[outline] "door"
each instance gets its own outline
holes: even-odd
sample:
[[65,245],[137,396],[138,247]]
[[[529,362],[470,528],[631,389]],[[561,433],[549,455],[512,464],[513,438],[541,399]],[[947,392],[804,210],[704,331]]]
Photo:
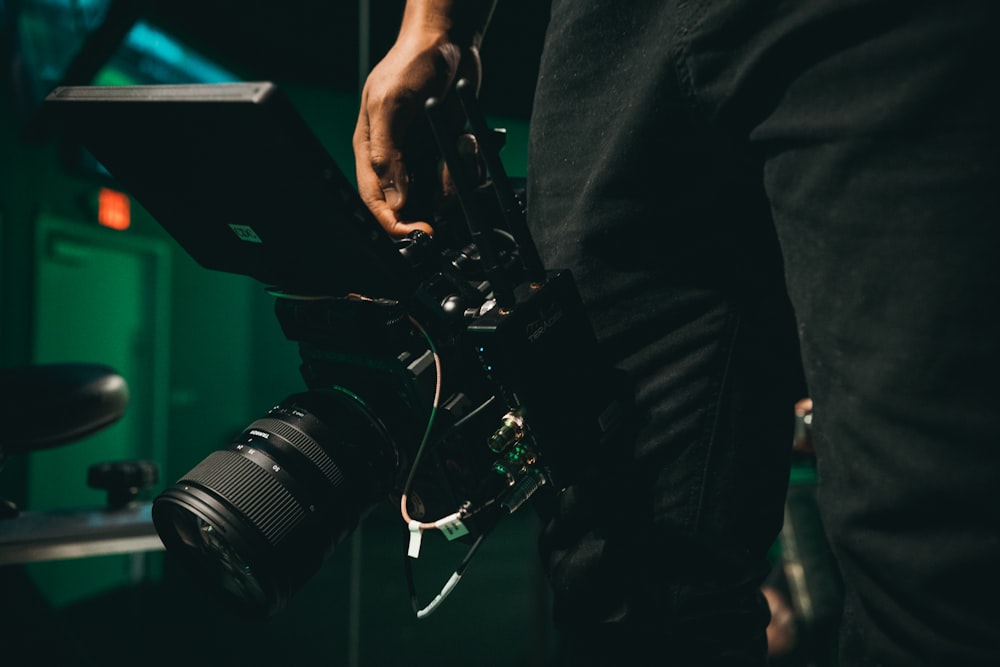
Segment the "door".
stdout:
[[[38,219],[35,248],[33,354],[34,363],[81,362],[107,364],[118,372],[129,386],[129,404],[122,419],[105,430],[77,442],[29,455],[26,510],[37,511],[92,507],[99,511],[106,503],[105,493],[86,486],[87,467],[95,463],[128,459],[150,459],[163,466],[167,415],[168,367],[169,250],[161,240],[137,237],[134,233],[108,230],[42,213]],[[151,576],[145,554],[103,556],[28,565],[33,580],[54,608]]]

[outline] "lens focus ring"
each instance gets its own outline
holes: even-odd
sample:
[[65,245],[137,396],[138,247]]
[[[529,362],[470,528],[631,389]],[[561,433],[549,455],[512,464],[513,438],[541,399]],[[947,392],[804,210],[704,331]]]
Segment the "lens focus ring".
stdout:
[[247,432],[257,430],[277,435],[291,444],[311,460],[335,486],[339,486],[344,480],[344,476],[338,467],[317,442],[313,438],[283,421],[271,418],[263,418],[254,422],[247,428]]
[[305,515],[303,508],[277,479],[252,461],[232,450],[215,451],[188,473],[178,484],[190,483],[211,491],[228,502],[257,527],[272,545],[277,544]]

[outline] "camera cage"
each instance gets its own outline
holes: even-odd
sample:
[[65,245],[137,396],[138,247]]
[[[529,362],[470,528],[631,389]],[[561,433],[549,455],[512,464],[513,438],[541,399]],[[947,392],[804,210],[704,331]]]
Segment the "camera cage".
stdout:
[[[205,268],[249,276],[269,287],[275,296],[275,312],[286,338],[298,342],[307,394],[333,394],[340,405],[379,424],[377,438],[396,459],[390,480],[369,482],[370,490],[399,499],[412,534],[411,555],[416,556],[419,532],[431,527],[477,546],[501,517],[516,510],[540,488],[561,489],[606,457],[603,445],[627,428],[628,391],[618,374],[604,362],[570,271],[545,269],[527,229],[524,198],[514,190],[499,159],[500,136],[488,126],[469,82],[461,80],[446,97],[427,101],[427,118],[438,148],[422,165],[431,172],[444,160],[458,190],[458,206],[423,200],[436,230],[433,238],[420,234],[394,241],[382,230],[349,182],[286,97],[271,82],[111,87],[74,86],[55,89],[46,100],[52,113],[191,256]],[[468,132],[477,138],[482,163],[479,178],[472,177],[458,153],[457,137]],[[267,614],[280,608],[304,577],[274,583]],[[308,548],[322,553],[306,569],[315,570],[334,544]],[[295,401],[275,408],[284,416],[301,414]],[[426,609],[414,611],[426,616],[458,579]],[[452,124],[458,110],[466,120],[462,128]]]

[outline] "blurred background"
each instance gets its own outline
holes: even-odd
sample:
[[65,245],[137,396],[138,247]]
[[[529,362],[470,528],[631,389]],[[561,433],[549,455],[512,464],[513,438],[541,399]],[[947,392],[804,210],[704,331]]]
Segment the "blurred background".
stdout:
[[[134,459],[155,461],[161,475],[140,498],[151,498],[289,394],[301,390],[296,345],[284,339],[273,313],[273,301],[254,280],[200,268],[82,149],[57,134],[41,108],[42,99],[57,85],[112,85],[270,80],[286,93],[348,177],[354,179],[350,141],[358,106],[359,82],[394,41],[403,0],[0,0],[0,367],[69,362],[108,364],[123,376],[131,393],[125,417],[104,431],[66,446],[9,457],[0,473],[0,496],[28,512],[103,507],[107,494],[87,485],[87,467],[99,462]],[[418,622],[411,611],[403,572],[404,534],[397,513],[379,507],[281,615],[263,623],[236,619],[188,582],[159,550],[0,565],[0,665],[28,664],[540,665],[553,651],[545,589],[535,558],[535,520],[528,510],[517,514],[488,540],[462,583],[438,612]],[[493,125],[507,129],[506,165],[511,176],[523,175],[528,117],[548,6],[542,0],[506,0],[500,4],[484,48],[485,76],[480,99]],[[429,600],[449,575],[462,550],[419,560],[417,589]],[[19,388],[0,387],[6,402]]]

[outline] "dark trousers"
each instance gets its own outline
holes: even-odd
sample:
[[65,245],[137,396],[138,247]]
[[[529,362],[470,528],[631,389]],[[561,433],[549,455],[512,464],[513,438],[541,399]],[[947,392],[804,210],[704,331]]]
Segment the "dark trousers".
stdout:
[[628,372],[637,391],[637,438],[594,464],[594,475],[562,493],[541,542],[554,593],[556,622],[577,661],[629,665],[628,654],[653,655],[652,664],[761,664],[768,613],[757,592],[769,547],[780,529],[795,399],[812,396],[822,516],[846,586],[840,665],[1000,665],[1000,181],[999,2],[878,0],[555,0],[535,99],[529,166],[528,215],[549,267],[573,269],[605,351]]

